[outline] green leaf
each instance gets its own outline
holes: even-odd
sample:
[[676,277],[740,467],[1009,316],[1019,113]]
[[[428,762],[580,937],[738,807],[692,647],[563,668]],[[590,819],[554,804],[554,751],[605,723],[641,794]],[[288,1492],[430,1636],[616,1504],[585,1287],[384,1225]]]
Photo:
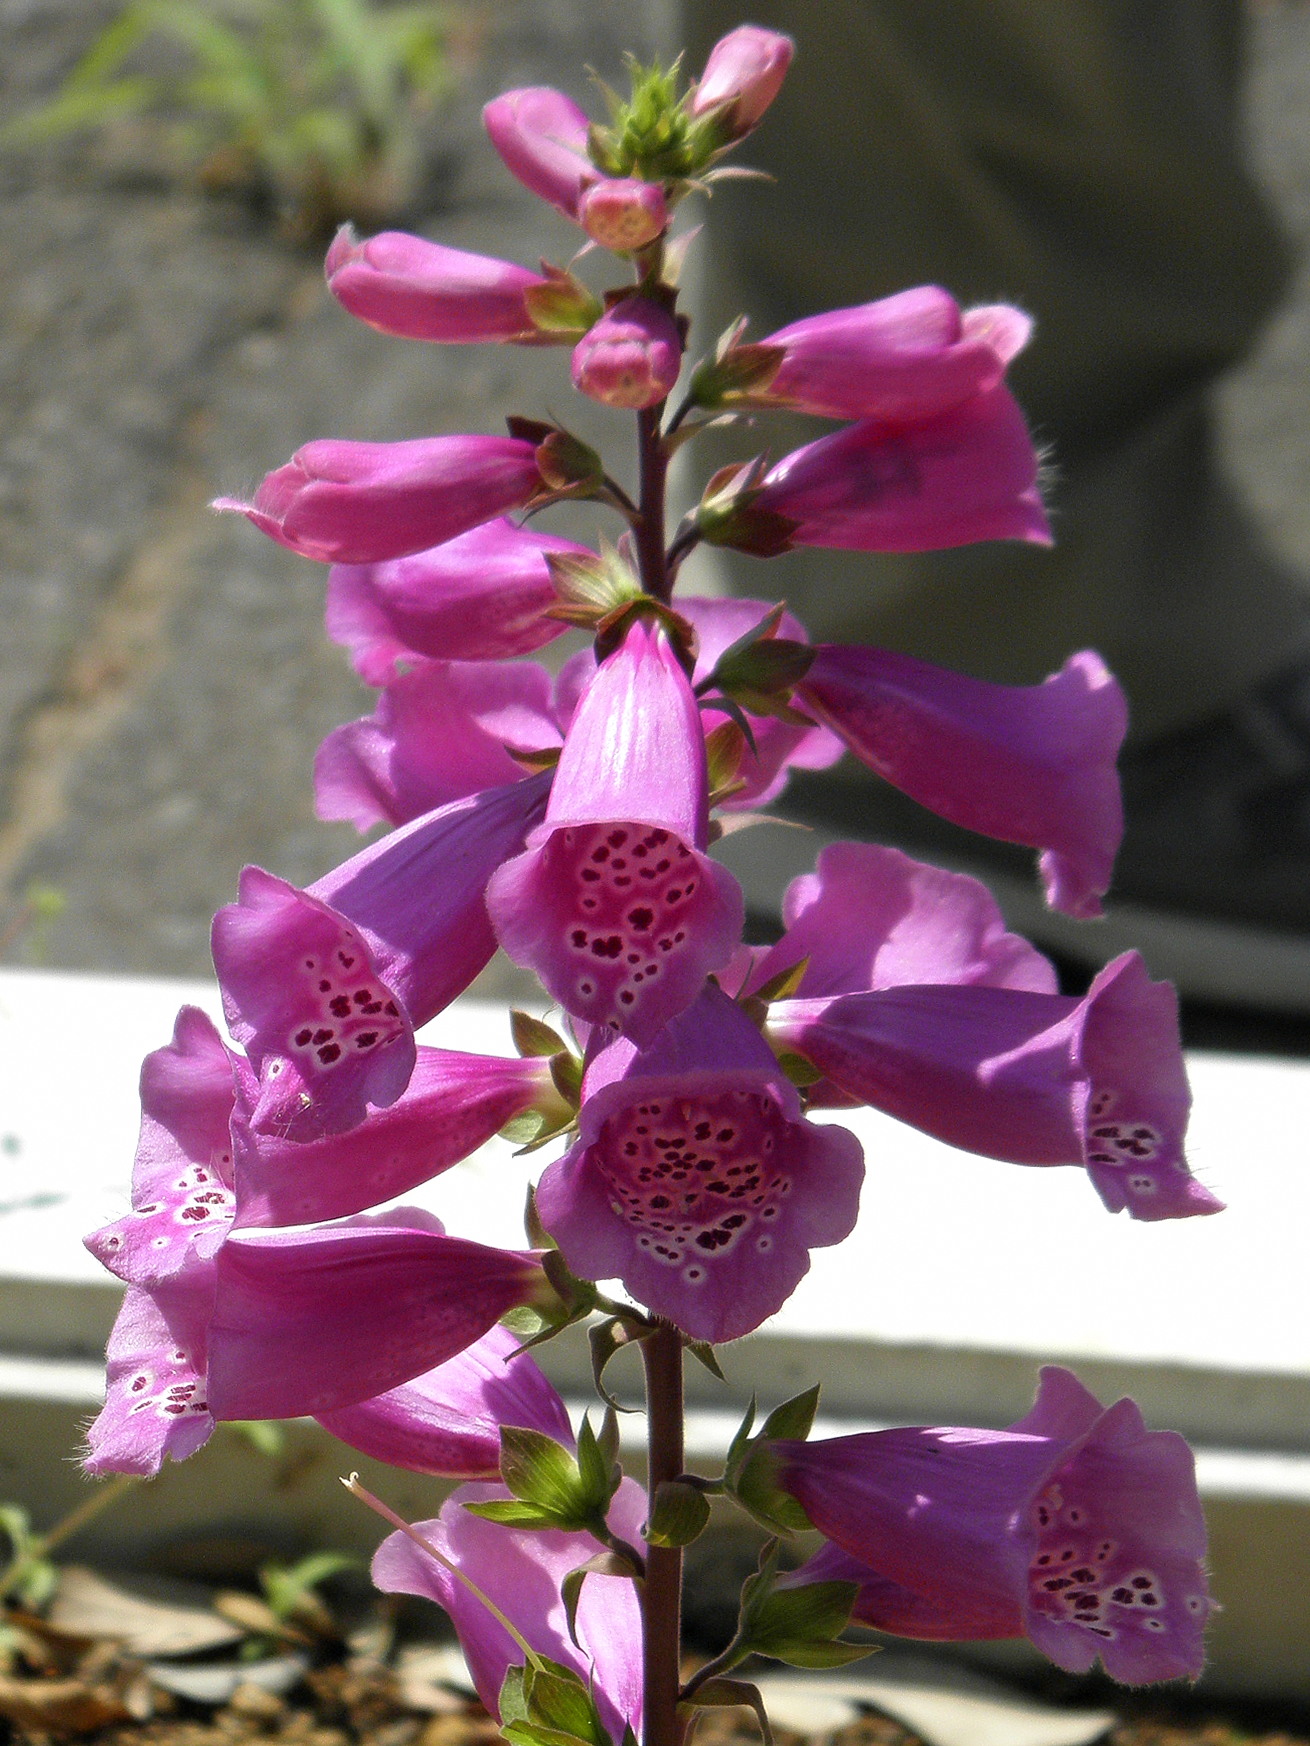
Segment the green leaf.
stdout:
[[576,1633],[576,1616],[583,1584],[588,1575],[596,1574],[641,1580],[641,1572],[625,1557],[607,1549],[567,1573],[561,1583],[561,1597],[564,1603],[569,1634],[572,1641],[581,1649]]
[[681,1547],[691,1544],[704,1530],[710,1519],[710,1505],[704,1493],[697,1488],[677,1480],[661,1482],[657,1488],[644,1534],[647,1544],[658,1547]]
[[578,1514],[583,1492],[578,1462],[568,1450],[548,1435],[525,1427],[502,1425],[500,1435],[501,1446],[500,1470],[503,1481],[515,1497],[570,1518]]
[[751,1434],[756,1415],[756,1399],[753,1394],[745,1414],[730,1443],[725,1460],[725,1474],[730,1478],[734,1476],[735,1470],[744,1459],[751,1443]]

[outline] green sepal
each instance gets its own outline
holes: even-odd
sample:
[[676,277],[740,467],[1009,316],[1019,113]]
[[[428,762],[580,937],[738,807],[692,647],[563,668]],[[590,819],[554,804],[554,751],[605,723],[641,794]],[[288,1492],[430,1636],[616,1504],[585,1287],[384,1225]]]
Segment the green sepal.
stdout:
[[761,1439],[776,1439],[805,1440],[811,1433],[820,1398],[821,1388],[817,1383],[810,1388],[782,1403],[766,1417],[759,1434]]
[[[591,1427],[589,1416],[584,1415],[578,1434],[577,1447],[577,1465],[582,1495],[587,1501],[592,1512],[604,1516],[622,1478],[622,1473],[614,1457],[616,1451],[608,1453]],[[607,1435],[607,1441],[618,1442],[615,1434],[612,1439]],[[608,1425],[602,1429],[608,1434]],[[607,1412],[607,1420],[612,1416]]]
[[528,1713],[525,1680],[526,1668],[516,1665],[507,1668],[498,1696],[498,1708],[502,1725],[508,1725],[518,1721],[527,1721]]
[[806,1058],[793,1050],[783,1050],[777,1054],[778,1063],[791,1083],[799,1089],[803,1090],[817,1083],[824,1078],[824,1074]]
[[706,1682],[680,1702],[688,1709],[720,1707],[749,1707],[757,1718],[765,1746],[773,1746],[773,1735],[761,1694],[756,1686],[748,1682],[719,1676]]
[[713,1376],[719,1381],[726,1383],[727,1379],[720,1365],[713,1345],[707,1341],[686,1339],[684,1343],[686,1350]]
[[585,609],[602,617],[616,608],[642,598],[644,593],[639,577],[616,549],[607,542],[602,542],[599,554],[547,553],[547,564],[556,593],[566,605]]
[[810,1528],[812,1524],[799,1502],[778,1484],[776,1478],[776,1459],[761,1437],[755,1442],[730,1485],[731,1493],[748,1513],[761,1525],[773,1532],[790,1534]]
[[557,1529],[561,1524],[553,1513],[534,1504],[516,1499],[464,1503],[463,1508],[472,1515],[503,1525],[542,1531]]
[[610,1746],[609,1735],[601,1723],[592,1693],[575,1672],[554,1662],[543,1662],[542,1666],[528,1669],[525,1678],[525,1693],[528,1710],[528,1725],[573,1740],[585,1742],[587,1746]]
[[516,1501],[531,1510],[534,1520],[526,1520],[521,1511],[504,1512],[505,1499],[469,1507],[492,1520],[515,1520],[519,1525],[577,1531],[602,1523],[613,1489],[611,1469],[598,1449],[594,1433],[584,1419],[576,1457],[554,1439],[525,1427],[501,1426],[500,1475]]
[[616,1401],[603,1384],[604,1372],[610,1361],[618,1352],[637,1342],[640,1337],[624,1319],[613,1316],[589,1329],[589,1340],[594,1384],[606,1407],[615,1411],[632,1411],[637,1409],[624,1407]]
[[809,966],[810,958],[806,955],[790,966],[778,972],[755,990],[751,998],[767,1005],[775,1001],[791,998],[797,991]]
[[520,1057],[529,1058],[549,1057],[567,1050],[567,1044],[557,1031],[543,1021],[519,1009],[512,1009],[510,1015],[512,1041]]
[[542,335],[563,340],[585,333],[602,315],[601,304],[592,291],[570,272],[542,259],[540,264],[545,283],[528,287],[524,295],[524,302],[534,325]]
[[688,395],[695,405],[714,410],[740,403],[755,395],[765,396],[785,358],[785,348],[759,343],[736,343],[743,323],[730,332],[731,342],[712,359],[704,359],[696,367],[689,382]]
[[757,1409],[756,1397],[752,1394],[743,1418],[730,1443],[725,1459],[725,1479],[729,1481],[733,1480],[751,1445],[751,1434],[755,1421]]
[[567,1573],[561,1583],[561,1596],[565,1609],[567,1625],[571,1640],[581,1649],[576,1633],[576,1617],[583,1584],[588,1575],[595,1574],[628,1578],[635,1581],[641,1581],[642,1573],[628,1558],[607,1548]]
[[710,1507],[707,1497],[700,1490],[679,1480],[661,1481],[657,1488],[643,1536],[649,1545],[664,1548],[687,1546],[696,1540],[709,1523]]
[[841,1667],[870,1654],[875,1646],[838,1642],[839,1633],[849,1625],[859,1586],[852,1582],[825,1582],[789,1588],[774,1587],[772,1574],[744,1604],[741,1631],[743,1648],[801,1668],[817,1669]]

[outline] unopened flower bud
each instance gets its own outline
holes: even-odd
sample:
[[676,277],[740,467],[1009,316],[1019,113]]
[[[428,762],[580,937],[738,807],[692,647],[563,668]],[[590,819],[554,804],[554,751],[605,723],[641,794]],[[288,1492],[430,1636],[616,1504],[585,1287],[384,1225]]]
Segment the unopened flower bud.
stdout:
[[755,128],[781,88],[794,52],[794,44],[788,36],[745,24],[728,33],[713,48],[691,102],[691,114],[699,119],[715,112],[724,145],[739,140]]
[[590,238],[602,247],[617,252],[628,252],[645,247],[661,235],[667,226],[669,215],[662,188],[656,183],[633,178],[617,178],[597,182],[587,190],[582,199],[579,215]]
[[631,409],[645,409],[663,400],[677,381],[681,363],[681,341],[674,318],[659,303],[635,295],[619,302],[591,328],[574,350],[572,365],[573,384],[582,392],[612,407]]

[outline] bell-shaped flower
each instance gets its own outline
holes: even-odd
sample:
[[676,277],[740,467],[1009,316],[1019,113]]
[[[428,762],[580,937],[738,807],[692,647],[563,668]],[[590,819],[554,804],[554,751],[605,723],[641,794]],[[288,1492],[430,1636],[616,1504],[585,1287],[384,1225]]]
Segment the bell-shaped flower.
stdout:
[[[840,739],[822,723],[803,727],[775,717],[746,712],[754,745],[746,747],[737,776],[743,787],[717,805],[724,811],[753,809],[772,801],[785,787],[790,769],[827,769],[843,755],[844,747]],[[698,639],[693,681],[696,686],[709,677],[722,653],[757,626],[770,612],[769,602],[734,596],[721,598],[677,596],[675,609],[693,625]],[[805,643],[808,639],[803,625],[790,612],[783,613],[776,630],[779,638]],[[706,730],[717,725],[716,716],[706,713]]]
[[614,252],[627,253],[647,247],[666,231],[670,216],[661,184],[632,177],[599,179],[585,190],[578,209],[578,218],[592,241]]
[[484,901],[489,878],[501,864],[518,851],[543,810],[550,778],[545,774],[474,794],[430,813],[366,848],[304,891],[256,867],[243,870],[237,903],[220,909],[214,921],[213,951],[230,1032],[246,1049],[261,1086],[250,1120],[256,1131],[300,1142],[344,1131],[363,1121],[368,1104],[391,1105],[407,1086],[415,1062],[414,1028],[425,1023],[467,987],[495,952],[495,939]]
[[1067,1369],[1046,1367],[1033,1410],[1006,1431],[951,1427],[899,1429],[810,1442],[778,1442],[771,1446],[779,1481],[801,1504],[816,1527],[855,1564],[823,1554],[793,1580],[861,1580],[854,1619],[895,1634],[969,1638],[1027,1635],[1057,1666],[1085,1673],[1099,1658],[1110,1677],[1130,1685],[1198,1676],[1203,1664],[1203,1632],[1211,1607],[1204,1568],[1205,1532],[1190,1449],[1177,1433],[1148,1430],[1131,1399],[1104,1409]]
[[613,408],[638,410],[655,406],[665,398],[676,383],[681,367],[682,345],[677,326],[667,308],[649,298],[633,294],[614,304],[577,343],[572,356],[572,379],[577,390]]
[[762,343],[783,353],[779,367],[762,394],[748,398],[838,419],[878,419],[893,425],[928,421],[1002,382],[1007,365],[1027,341],[1032,322],[1021,311],[999,304],[962,313],[954,299],[938,286],[922,286],[862,305],[832,310],[797,321],[768,336]]
[[746,136],[757,125],[781,88],[794,52],[794,41],[785,35],[750,25],[741,25],[715,43],[691,98],[690,111],[695,118],[711,118],[724,146]]
[[769,1008],[768,1034],[775,1047],[802,1055],[842,1091],[959,1148],[1020,1165],[1083,1165],[1107,1208],[1149,1221],[1217,1212],[1223,1204],[1190,1174],[1183,1148],[1190,1098],[1179,1042],[1176,995],[1171,985],[1151,981],[1139,956],[1129,952],[1102,970],[1082,999],[988,984],[892,986],[872,992],[778,1001]]
[[[598,1544],[587,1532],[521,1530],[474,1516],[463,1506],[510,1496],[502,1485],[474,1484],[457,1488],[435,1519],[414,1524],[414,1532],[450,1562],[440,1562],[404,1533],[393,1533],[380,1546],[371,1566],[374,1583],[382,1592],[415,1594],[433,1600],[450,1614],[476,1689],[488,1712],[499,1721],[499,1696],[507,1671],[525,1664],[522,1648],[476,1594],[449,1568],[452,1564],[501,1612],[535,1654],[575,1671],[593,1693],[601,1723],[617,1746],[629,1727],[640,1739],[642,1726],[642,1620],[637,1588],[629,1578],[591,1573],[581,1582],[575,1630],[571,1631],[561,1590],[565,1577],[595,1556]],[[647,1513],[645,1494],[632,1478],[623,1479],[609,1507],[608,1522],[615,1535],[637,1545]]]
[[500,1426],[507,1425],[536,1430],[569,1447],[574,1440],[565,1404],[529,1353],[521,1351],[522,1337],[499,1324],[457,1356],[409,1382],[356,1405],[316,1415],[325,1428],[353,1448],[387,1464],[433,1475],[464,1480],[499,1478]]
[[697,1339],[718,1342],[746,1335],[781,1307],[809,1267],[809,1250],[841,1242],[854,1227],[863,1173],[862,1147],[846,1129],[806,1122],[796,1092],[751,1020],[720,989],[709,983],[695,1003],[665,1027],[651,1046],[639,1052],[622,1039],[594,1057],[584,1082],[578,1141],[566,1156],[546,1170],[537,1189],[538,1213],[573,1271],[587,1278],[620,1277],[631,1296]]
[[607,1026],[643,1044],[698,994],[706,975],[726,963],[742,931],[743,902],[737,881],[705,854],[708,824],[706,756],[701,721],[690,683],[663,630],[636,621],[620,646],[595,669],[573,715],[554,777],[544,822],[528,836],[528,850],[495,873],[487,890],[487,904],[501,944],[512,959],[533,969],[564,1009],[589,1024]]
[[546,1290],[538,1258],[528,1252],[502,1250],[448,1235],[434,1218],[405,1209],[310,1230],[246,1232],[232,1234],[216,1254],[213,1316],[208,1329],[208,1400],[217,1419],[280,1418],[335,1411],[386,1392],[465,1351],[511,1308],[530,1302]]
[[195,1272],[149,1289],[129,1285],[108,1342],[105,1405],[88,1430],[84,1470],[93,1475],[117,1472],[153,1477],[166,1459],[185,1460],[206,1442],[215,1425],[206,1394],[206,1341],[213,1300],[213,1258]]
[[1050,905],[1082,919],[1098,916],[1122,835],[1123,817],[1116,758],[1128,724],[1124,693],[1095,652],[1081,651],[1039,686],[1004,686],[973,679],[891,651],[854,646],[818,645],[813,662],[797,689],[798,705],[830,727],[865,764],[918,802],[963,828],[1036,848]]
[[238,1067],[236,1100],[231,1122],[231,1146],[236,1168],[236,1228],[307,1224],[346,1217],[408,1192],[474,1153],[515,1116],[542,1102],[553,1112],[558,1106],[547,1059],[496,1057],[419,1046],[414,1071],[404,1092],[390,1106],[372,1111],[363,1123],[345,1132],[302,1143],[255,1130],[252,1119],[259,1102],[260,1084],[248,1068]]
[[362,241],[348,224],[339,230],[326,256],[325,273],[329,290],[350,313],[386,335],[447,343],[536,340],[539,336],[524,296],[528,290],[548,284],[542,276],[516,264],[445,246],[405,232],[386,231]]
[[1009,539],[1049,545],[1051,537],[1037,488],[1038,464],[1021,412],[1006,388],[1001,384],[919,424],[894,424],[869,417],[792,452],[728,506],[704,504],[697,517],[706,540],[768,554],[798,546],[901,552],[943,549],[979,541]]
[[564,215],[577,222],[583,191],[601,176],[587,154],[589,122],[584,111],[564,94],[550,87],[528,87],[503,93],[484,106],[483,120],[491,142],[512,174],[531,192],[556,207]]
[[441,545],[381,564],[333,566],[328,579],[326,618],[328,634],[350,651],[356,670],[369,684],[381,686],[393,679],[417,656],[450,661],[502,659],[533,652],[568,629],[562,621],[545,616],[559,601],[547,560],[550,553],[590,557],[587,547],[497,518]]
[[146,1056],[141,1075],[142,1121],[132,1177],[131,1212],[84,1239],[88,1249],[110,1271],[131,1286],[152,1288],[171,1280],[185,1280],[197,1265],[211,1261],[232,1219],[234,1171],[229,1125],[233,1105],[236,1058],[228,1052],[211,1021],[199,1009],[184,1006],[178,1014],[172,1043]]
[[920,862],[895,849],[870,843],[840,842],[824,846],[813,871],[791,881],[781,904],[784,933],[775,944],[757,955],[743,989],[748,993],[804,961],[806,970],[792,993],[807,1000],[917,985],[975,985],[1056,994],[1058,983],[1053,965],[1027,941],[1009,931],[994,897],[979,880]]
[[349,820],[363,832],[379,822],[400,825],[479,790],[513,783],[526,774],[508,748],[523,752],[558,750],[562,738],[553,707],[551,676],[536,662],[423,662],[385,687],[375,714],[334,729],[320,745],[313,768],[318,817]]
[[420,552],[526,503],[542,485],[531,441],[488,435],[449,435],[390,443],[321,439],[301,447],[288,463],[266,476],[250,503],[226,496],[215,500],[213,508],[241,513],[270,538],[305,556],[325,563],[368,564]]

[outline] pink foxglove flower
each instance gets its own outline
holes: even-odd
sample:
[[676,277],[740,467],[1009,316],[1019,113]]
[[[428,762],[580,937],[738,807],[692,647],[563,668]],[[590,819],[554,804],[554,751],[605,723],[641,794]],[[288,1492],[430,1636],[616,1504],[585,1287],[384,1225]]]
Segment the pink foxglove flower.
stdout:
[[691,113],[698,118],[713,117],[725,144],[739,140],[755,128],[780,90],[795,50],[790,37],[755,26],[741,25],[714,44],[691,100]]
[[538,776],[476,794],[426,815],[363,850],[304,892],[257,867],[242,873],[239,901],[217,912],[212,945],[230,1031],[246,1049],[261,1086],[251,1120],[256,1131],[298,1141],[345,1130],[363,1121],[368,1104],[387,1106],[403,1093],[415,1063],[413,1032],[466,988],[496,950],[484,895],[491,875],[522,843],[544,808],[550,777]]
[[890,651],[842,645],[820,645],[797,694],[801,708],[825,722],[863,762],[911,797],[959,826],[1041,850],[1041,869],[1051,905],[1081,918],[1098,916],[1122,835],[1123,813],[1115,761],[1127,727],[1127,707],[1122,691],[1097,654],[1084,650],[1039,686],[1000,686],[977,680]]
[[612,306],[575,345],[572,362],[572,379],[577,390],[611,407],[638,410],[658,405],[674,387],[680,371],[682,348],[677,326],[666,308],[650,299],[631,295]]
[[976,395],[998,386],[1010,361],[1025,345],[1032,324],[1021,311],[1000,304],[962,313],[952,296],[936,286],[923,286],[859,306],[833,310],[799,320],[768,336],[762,344],[783,350],[782,364],[759,399],[830,418],[883,420],[892,425],[930,420]]
[[251,1120],[259,1101],[260,1083],[243,1063],[236,1070],[237,1094],[231,1120],[231,1147],[236,1169],[235,1223],[238,1228],[307,1224],[349,1216],[414,1189],[474,1153],[514,1117],[543,1099],[553,1103],[549,1063],[545,1059],[487,1056],[419,1046],[414,1071],[404,1092],[389,1107],[372,1111],[360,1126],[315,1140],[298,1142],[255,1130]]
[[544,616],[559,600],[546,559],[549,553],[590,556],[586,547],[497,518],[441,545],[384,563],[334,566],[329,575],[326,619],[329,636],[350,650],[356,670],[369,684],[381,686],[393,679],[417,656],[446,660],[501,659],[534,652],[568,628],[561,621]]
[[152,1288],[172,1280],[185,1280],[197,1266],[211,1261],[231,1222],[234,1205],[234,1160],[229,1130],[237,1058],[228,1051],[211,1021],[196,1007],[181,1008],[171,1043],[145,1057],[141,1077],[142,1121],[132,1177],[131,1212],[84,1239],[87,1247],[107,1269],[129,1285]]
[[814,872],[792,880],[782,900],[783,937],[759,956],[745,986],[748,992],[804,960],[807,966],[794,994],[808,1000],[916,985],[990,986],[1054,995],[1059,988],[1053,965],[1027,941],[1008,931],[996,901],[981,881],[916,861],[898,850],[869,843],[835,842],[822,848]]
[[712,983],[692,1006],[668,1024],[650,1047],[639,1052],[621,1039],[595,1057],[585,1079],[578,1142],[540,1179],[537,1211],[573,1270],[589,1278],[619,1277],[633,1297],[696,1339],[733,1340],[753,1330],[782,1305],[809,1268],[809,1250],[843,1241],[854,1226],[864,1168],[860,1144],[844,1128],[807,1123],[796,1094],[753,1022]]
[[329,290],[350,313],[383,333],[400,337],[448,343],[534,339],[539,335],[525,300],[525,292],[548,283],[540,274],[501,260],[455,249],[403,232],[387,231],[361,241],[349,225],[342,227],[326,255],[325,270]]
[[871,993],[778,1001],[769,1010],[769,1036],[777,1047],[798,1051],[843,1092],[966,1151],[1025,1165],[1082,1165],[1108,1208],[1148,1221],[1219,1212],[1223,1204],[1190,1174],[1183,1149],[1190,1099],[1178,1037],[1176,996],[1171,984],[1151,982],[1139,955],[1128,952],[1102,971],[1082,999],[988,985],[890,987]]
[[579,206],[578,217],[591,239],[600,246],[616,252],[629,252],[645,248],[663,234],[669,223],[669,212],[661,184],[624,176],[598,180],[586,189]]
[[601,176],[587,155],[589,124],[586,114],[565,94],[548,87],[528,87],[505,92],[484,106],[483,120],[491,142],[512,174],[530,191],[576,222],[584,190]]
[[[595,1555],[598,1543],[586,1532],[519,1530],[470,1515],[463,1505],[508,1497],[501,1485],[466,1485],[453,1492],[436,1519],[415,1524],[415,1531],[458,1567],[499,1608],[535,1653],[575,1671],[592,1689],[601,1722],[616,1744],[629,1728],[640,1738],[642,1723],[642,1628],[636,1585],[627,1578],[591,1574],[582,1582],[574,1640],[560,1590],[565,1576]],[[399,1531],[384,1540],[373,1560],[372,1577],[379,1590],[423,1595],[444,1608],[453,1621],[479,1697],[491,1715],[499,1719],[499,1694],[508,1669],[523,1665],[523,1651],[477,1597],[449,1569]],[[608,1520],[613,1533],[636,1545],[648,1510],[644,1492],[633,1480],[624,1478],[611,1503]]]
[[[860,1621],[897,1634],[972,1637],[1028,1636],[1057,1666],[1084,1673],[1100,1658],[1109,1676],[1128,1684],[1199,1676],[1203,1661],[1203,1630],[1211,1608],[1204,1570],[1205,1534],[1190,1450],[1175,1432],[1148,1431],[1135,1404],[1126,1398],[1106,1410],[1066,1369],[1046,1367],[1033,1409],[1010,1429],[916,1428],[773,1446],[781,1480],[830,1542],[868,1571],[854,1613]],[[799,1575],[805,1580],[859,1579],[856,1567],[823,1554]]]
[[334,729],[321,744],[315,760],[314,777],[318,816],[325,819],[347,819],[363,832],[379,822],[400,825],[481,789],[511,784],[527,772],[506,747],[522,752],[558,749],[562,738],[554,710],[551,677],[537,662],[424,662],[386,686],[375,714]]
[[868,418],[786,455],[733,512],[722,533],[707,525],[705,537],[757,550],[759,529],[766,527],[769,551],[805,546],[881,551],[937,550],[985,540],[1011,539],[1049,545],[1051,537],[1037,488],[1037,459],[1022,416],[1005,386],[998,386],[921,423],[901,425]]
[[499,1478],[500,1426],[511,1425],[538,1431],[569,1447],[574,1441],[565,1405],[529,1353],[521,1351],[522,1338],[499,1324],[457,1356],[403,1385],[355,1405],[316,1415],[323,1426],[348,1445],[377,1460],[413,1471],[463,1480]]
[[207,1343],[209,1407],[217,1419],[280,1418],[336,1411],[393,1389],[461,1353],[511,1309],[540,1295],[545,1285],[538,1260],[532,1253],[501,1250],[445,1234],[438,1220],[408,1208],[309,1230],[245,1232],[228,1237],[215,1258],[215,1293]]
[[326,563],[365,564],[402,557],[439,544],[528,501],[541,485],[533,444],[517,438],[482,435],[452,435],[389,443],[324,439],[304,445],[287,464],[266,476],[250,503],[225,496],[214,501],[216,510],[241,512],[266,535],[302,555]]
[[513,959],[534,969],[558,1002],[588,1024],[607,1025],[643,1044],[697,995],[707,974],[726,963],[740,934],[744,908],[738,883],[705,854],[708,824],[706,762],[702,725],[689,681],[663,631],[636,622],[620,647],[595,669],[573,716],[558,764],[544,822],[528,836],[528,850],[493,875],[486,901],[502,946]]

